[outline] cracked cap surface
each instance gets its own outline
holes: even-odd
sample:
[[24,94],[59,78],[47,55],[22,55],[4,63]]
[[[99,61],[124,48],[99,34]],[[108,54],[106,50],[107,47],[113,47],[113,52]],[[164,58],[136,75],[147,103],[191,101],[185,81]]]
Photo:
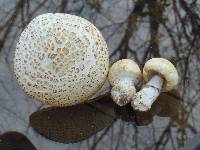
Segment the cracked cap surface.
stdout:
[[94,25],[85,19],[73,15],[58,13],[54,14],[48,13],[37,17],[31,21],[21,34],[18,42],[16,48],[14,60],[14,71],[19,84],[28,95],[54,106],[68,106],[84,102],[98,91],[101,87],[106,79],[109,67],[109,56],[106,43],[102,35]]

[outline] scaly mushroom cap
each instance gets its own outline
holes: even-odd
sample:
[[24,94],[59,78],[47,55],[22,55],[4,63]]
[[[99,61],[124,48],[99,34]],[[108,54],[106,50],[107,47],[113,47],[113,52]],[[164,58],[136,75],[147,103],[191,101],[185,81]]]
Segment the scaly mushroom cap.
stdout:
[[162,58],[153,58],[149,60],[145,63],[145,65],[143,69],[143,77],[146,82],[150,80],[153,75],[156,74],[160,75],[164,80],[164,84],[161,90],[162,91],[169,91],[173,89],[178,83],[178,73],[176,69],[172,63],[166,59]]
[[14,72],[19,83],[27,94],[28,94],[35,98],[54,106],[68,106],[84,102],[98,91],[101,87],[106,79],[109,67],[109,56],[106,43],[102,35],[94,25],[88,21],[80,17],[72,15],[57,13],[56,14],[48,13],[39,16],[32,20],[21,34],[16,48],[14,62]]
[[121,60],[120,60],[114,63],[111,67],[109,71],[108,78],[111,85],[113,85],[120,80],[119,79],[119,78],[124,77],[130,78],[134,78],[136,83],[138,80],[139,82],[139,78],[140,79],[142,75],[141,76],[141,71],[139,67],[135,61],[128,59],[123,59]]

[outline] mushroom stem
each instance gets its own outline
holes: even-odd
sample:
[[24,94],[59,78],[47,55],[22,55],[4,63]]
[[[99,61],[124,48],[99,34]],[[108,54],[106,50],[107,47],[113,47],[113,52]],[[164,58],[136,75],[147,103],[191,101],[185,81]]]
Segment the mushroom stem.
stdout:
[[115,81],[113,85],[114,85],[111,90],[111,95],[113,99],[113,101],[120,106],[123,106],[130,102],[132,99],[132,98],[136,92],[136,91],[134,83],[136,82],[134,78],[125,76],[120,78],[116,81]]
[[133,109],[141,111],[146,111],[150,109],[152,104],[156,100],[160,93],[160,91],[162,87],[164,82],[163,78],[158,75],[154,75],[144,87],[138,92],[134,95],[132,99],[133,101],[132,100],[132,105]]

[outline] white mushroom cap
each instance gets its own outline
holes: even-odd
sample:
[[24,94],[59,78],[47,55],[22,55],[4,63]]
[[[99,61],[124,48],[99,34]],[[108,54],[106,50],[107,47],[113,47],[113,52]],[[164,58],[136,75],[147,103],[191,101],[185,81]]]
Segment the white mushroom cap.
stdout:
[[143,77],[146,82],[150,80],[153,75],[157,74],[161,76],[164,80],[164,83],[162,88],[161,91],[169,91],[173,89],[177,84],[178,82],[178,73],[176,69],[172,63],[166,59],[162,58],[153,58],[149,60],[145,63],[145,65],[143,69]]
[[109,71],[108,78],[111,85],[113,86],[111,90],[111,95],[113,99],[119,106],[123,106],[130,102],[132,97],[136,92],[135,85],[140,79],[142,75],[139,67],[135,61],[128,59],[123,59],[114,63],[111,67]]
[[137,63],[134,61],[130,59],[123,59],[121,60],[120,60],[114,63],[111,67],[109,71],[108,78],[111,85],[113,85],[118,82],[121,77],[135,78],[133,79],[135,79],[135,83],[136,83],[140,80],[142,76],[141,71]]
[[28,94],[35,98],[54,106],[68,106],[84,102],[98,91],[106,80],[109,67],[109,56],[106,43],[102,35],[94,25],[85,19],[77,16],[67,14],[55,13],[57,14],[48,13],[39,16],[32,20],[21,34],[16,48],[14,60],[14,72],[19,83],[25,91]]

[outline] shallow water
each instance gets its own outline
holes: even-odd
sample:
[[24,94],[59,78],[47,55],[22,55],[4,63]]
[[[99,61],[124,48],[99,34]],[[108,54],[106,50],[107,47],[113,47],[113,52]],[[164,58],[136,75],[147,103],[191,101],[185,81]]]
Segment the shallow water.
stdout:
[[[145,1],[119,0],[82,0],[78,1],[74,0],[44,0],[40,1],[36,0],[21,0],[17,1],[13,0],[0,1],[0,107],[0,133],[2,134],[8,131],[17,131],[22,133],[27,136],[37,149],[43,150],[47,149],[51,150],[58,149],[64,150],[69,149],[131,149],[180,149],[196,134],[200,131],[200,107],[199,103],[200,97],[200,32],[200,1],[192,1],[174,0],[166,2],[158,2],[153,0],[149,3]],[[118,107],[110,101],[105,103],[105,98],[93,103],[75,107],[60,109],[55,108],[46,114],[40,114],[34,113],[42,108],[43,104],[27,96],[18,86],[13,74],[13,56],[15,49],[16,43],[21,32],[31,19],[40,14],[49,12],[64,12],[81,16],[93,22],[102,32],[107,41],[110,53],[111,63],[122,58],[131,58],[137,61],[141,68],[147,60],[153,57],[163,57],[172,61],[176,66],[178,70],[180,78],[175,94],[171,93],[164,94],[155,102],[153,107],[149,112],[145,113],[134,112],[129,105],[122,108]],[[71,118],[68,116],[63,116],[63,114],[71,114]],[[58,118],[55,117],[57,113],[60,114]],[[32,126],[38,127],[35,131]],[[32,113],[32,119],[28,120]],[[31,126],[29,121],[34,122]],[[80,118],[74,117],[84,115]],[[63,144],[58,142],[63,142],[69,144]],[[77,111],[80,106],[81,111]],[[78,142],[73,144],[69,142]]]

